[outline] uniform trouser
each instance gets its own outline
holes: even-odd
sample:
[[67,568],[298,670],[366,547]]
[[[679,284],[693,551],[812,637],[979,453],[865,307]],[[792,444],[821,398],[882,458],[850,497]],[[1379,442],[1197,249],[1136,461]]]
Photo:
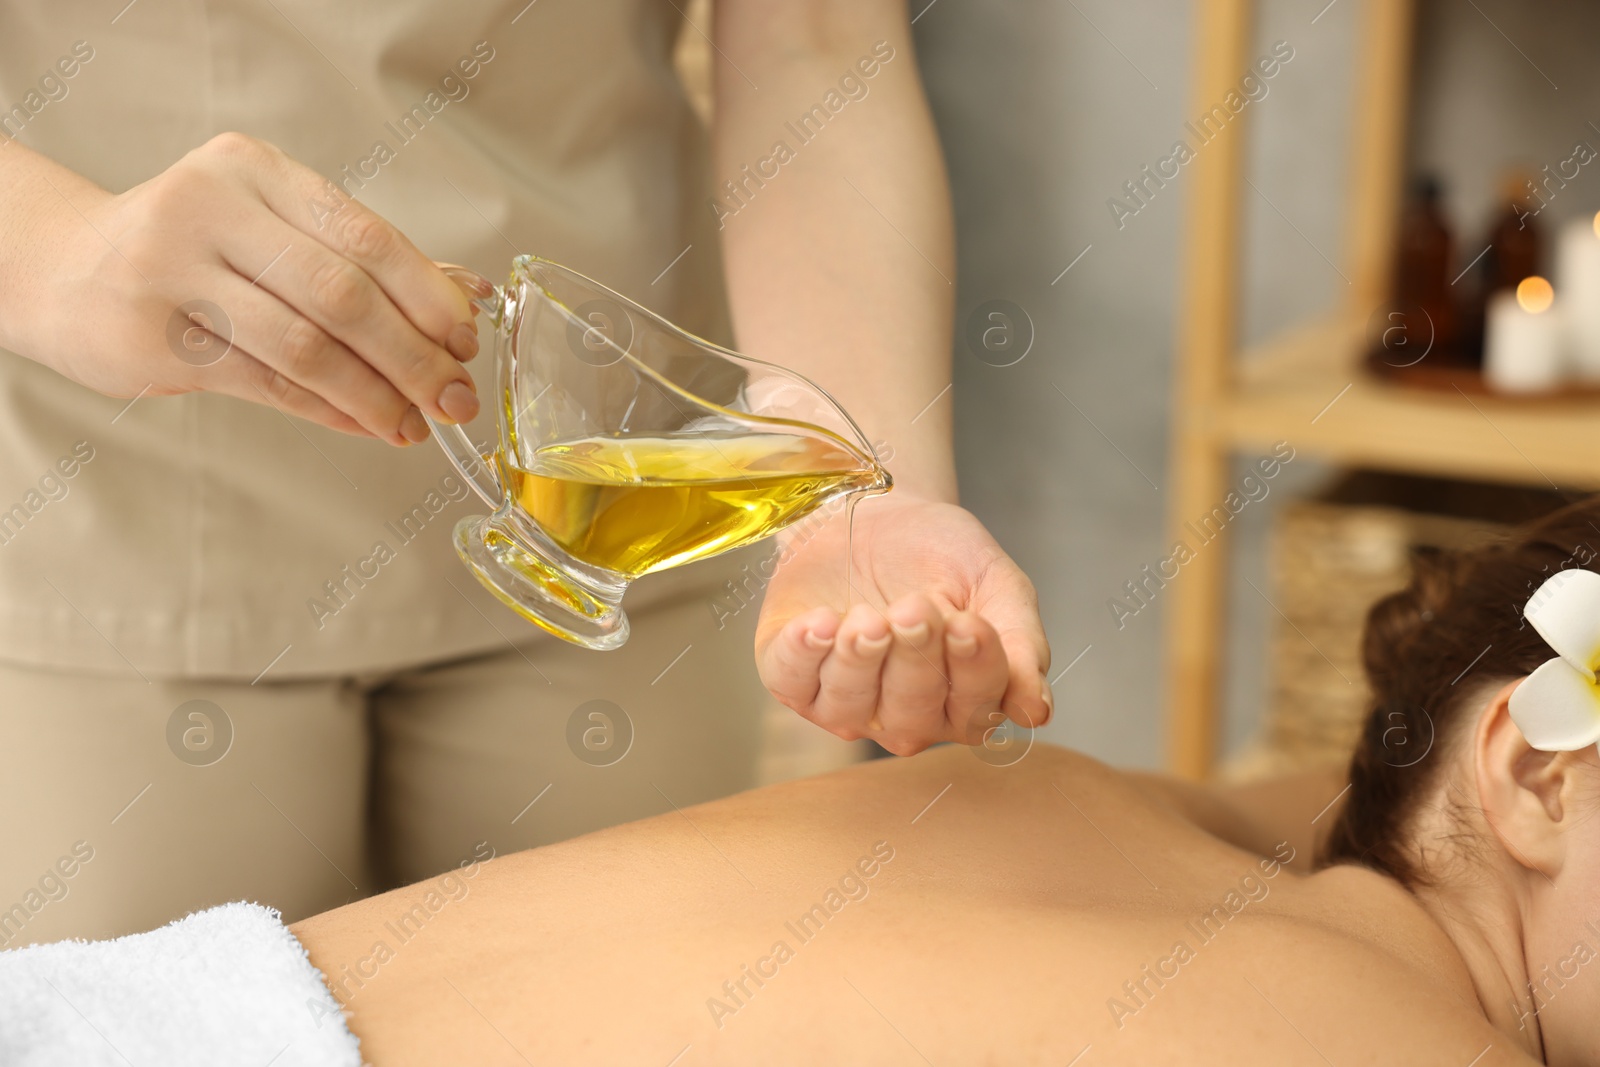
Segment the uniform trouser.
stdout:
[[[98,677],[0,663],[0,949],[70,937],[101,938],[154,927],[199,908],[242,898],[278,907],[288,922],[386,888],[430,877],[472,857],[531,847],[748,788],[755,783],[765,698],[750,655],[755,606],[731,616],[709,606],[723,569],[713,560],[705,582],[634,614],[632,638],[619,650],[600,654],[545,637],[472,658],[374,676],[260,682]],[[509,613],[500,629],[528,634]]]

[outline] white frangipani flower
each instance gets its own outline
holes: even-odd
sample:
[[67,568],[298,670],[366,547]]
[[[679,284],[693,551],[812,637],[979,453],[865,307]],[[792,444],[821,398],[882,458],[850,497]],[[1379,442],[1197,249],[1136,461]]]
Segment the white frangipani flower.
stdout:
[[1546,751],[1572,751],[1600,742],[1600,683],[1595,672],[1600,666],[1600,574],[1586,569],[1567,569],[1554,574],[1539,587],[1524,609],[1524,616],[1558,655],[1532,672],[1511,694],[1508,707],[1513,720],[1532,748]]

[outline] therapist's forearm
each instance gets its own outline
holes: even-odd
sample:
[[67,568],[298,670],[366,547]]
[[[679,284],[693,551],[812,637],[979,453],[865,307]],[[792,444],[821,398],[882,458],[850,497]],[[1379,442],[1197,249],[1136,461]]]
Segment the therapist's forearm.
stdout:
[[[804,373],[834,394],[873,440],[892,449],[891,468],[901,489],[932,498],[956,500],[951,438],[950,360],[954,259],[951,207],[944,165],[916,66],[904,4],[877,0],[795,0],[781,5],[723,0],[717,6],[713,148],[714,176],[735,332],[740,349]],[[819,105],[828,117],[820,130],[800,128],[800,118]],[[836,113],[826,108],[830,91],[846,102]],[[857,67],[864,58],[878,65],[870,78]],[[779,142],[793,155],[780,163]]]

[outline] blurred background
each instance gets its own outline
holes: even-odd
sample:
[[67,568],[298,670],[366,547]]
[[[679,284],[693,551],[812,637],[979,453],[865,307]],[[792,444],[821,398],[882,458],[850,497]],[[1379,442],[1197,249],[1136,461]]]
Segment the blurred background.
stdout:
[[[1036,580],[1054,653],[1058,716],[1040,735],[1120,764],[1159,766],[1164,759],[1162,644],[1169,600],[1187,571],[1121,625],[1109,605],[1143,569],[1170,554],[1172,412],[1186,236],[1196,190],[1188,167],[1119,221],[1108,200],[1134,206],[1123,186],[1168,153],[1203,108],[1195,101],[1195,58],[1206,6],[1158,0],[1071,0],[1050,6],[1004,0],[934,0],[916,18],[920,59],[954,183],[959,259],[955,407],[963,498]],[[1599,6],[1572,1],[1531,4],[1502,0],[1433,0],[1418,4],[1409,67],[1409,94],[1388,101],[1405,119],[1404,174],[1438,176],[1443,209],[1455,227],[1452,275],[1483,247],[1509,171],[1568,162],[1578,141],[1600,146]],[[1285,41],[1294,54],[1247,106],[1240,215],[1239,342],[1245,349],[1341,306],[1351,289],[1347,242],[1354,103],[1365,5],[1355,0],[1271,0],[1257,4],[1244,55],[1251,64]],[[1221,755],[1235,757],[1262,726],[1269,704],[1292,697],[1272,677],[1268,648],[1295,611],[1292,592],[1273,580],[1271,546],[1288,502],[1323,491],[1342,471],[1302,445],[1263,499],[1244,508],[1228,531],[1226,588]],[[1023,308],[1035,331],[1031,351],[1013,366],[995,366],[976,356],[959,336],[975,308],[999,298]],[[1584,165],[1536,218],[1548,245],[1562,224],[1600,209],[1600,165]],[[1533,465],[1522,479],[1497,470],[1493,482],[1551,487]],[[1324,649],[1347,674],[1353,648]],[[1298,610],[1327,615],[1314,590]]]

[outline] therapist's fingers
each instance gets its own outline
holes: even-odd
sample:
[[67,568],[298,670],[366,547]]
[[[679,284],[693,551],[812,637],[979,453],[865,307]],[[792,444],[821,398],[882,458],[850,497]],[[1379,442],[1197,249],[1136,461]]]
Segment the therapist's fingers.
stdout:
[[[475,316],[463,292],[395,227],[323,177],[272,146],[254,142],[265,150],[253,163],[259,191],[266,204],[288,224],[359,267],[380,287],[387,298],[414,326],[437,345],[454,349],[476,331]],[[246,153],[257,154],[252,146]]]
[[341,411],[316,394],[299,385],[255,357],[240,344],[237,338],[212,335],[210,342],[226,353],[216,364],[198,369],[194,372],[206,391],[276,408],[285,415],[305,419],[354,436],[376,437],[347,413]]
[[982,743],[985,733],[999,725],[1006,717],[999,704],[1009,684],[1008,666],[999,635],[985,620],[972,612],[957,612],[945,621],[945,660],[950,678],[950,691],[946,706],[952,739],[971,745]]
[[1049,658],[1048,647],[1041,651],[1030,634],[1001,630],[999,636],[1008,661],[1008,684],[1000,706],[1016,725],[1032,728],[1046,724],[1053,715],[1053,697],[1048,680]]
[[1053,701],[1046,677],[1050,664],[1050,650],[1039,618],[1037,595],[1032,582],[1008,559],[1004,565],[990,568],[980,595],[969,607],[977,612],[995,628],[1006,656],[1009,678],[1002,705],[1007,717],[1021,727],[1038,727],[1049,721],[1053,711]]
[[884,730],[879,743],[897,754],[910,755],[948,737],[945,708],[951,685],[945,666],[944,644],[945,626],[939,610],[927,595],[916,593],[897,599],[884,612],[895,636],[883,668],[879,714]]
[[875,717],[879,701],[882,666],[893,638],[888,625],[880,613],[864,604],[858,604],[847,612],[835,637],[833,647],[821,668],[819,690],[810,718],[828,731],[846,739],[867,736],[877,739],[883,729]]
[[1007,718],[1019,726],[1030,729],[1040,727],[1048,723],[1053,716],[1054,698],[1047,675],[1039,674],[1021,678],[1013,671],[1006,693],[1001,699],[1001,710]]
[[758,672],[764,685],[780,703],[809,718],[819,691],[822,665],[834,645],[834,639],[841,621],[837,613],[826,607],[819,607],[790,620],[759,654]]
[[224,239],[222,253],[236,272],[281,300],[318,330],[341,343],[342,349],[331,349],[308,331],[289,335],[290,348],[258,352],[263,361],[301,382],[320,374],[319,393],[340,409],[357,415],[364,406],[370,415],[374,402],[387,411],[387,422],[370,428],[384,436],[397,431],[405,407],[386,391],[375,402],[359,389],[354,369],[338,365],[318,370],[318,361],[340,360],[342,350],[353,352],[410,403],[443,421],[466,422],[477,414],[478,404],[468,372],[452,355],[417,330],[362,268],[268,215]]
[[[251,285],[235,274],[220,270],[214,284],[218,306],[228,309],[232,340],[238,348],[298,389],[315,395],[324,409],[342,413],[336,429],[352,422],[369,434],[399,446],[426,439],[428,426],[406,398],[348,348],[259,285]],[[268,395],[296,396],[296,408],[312,407],[281,383],[256,375],[272,387]],[[234,369],[218,363],[218,371],[224,375]],[[313,420],[334,426],[325,415]],[[327,397],[339,398],[337,407]]]

